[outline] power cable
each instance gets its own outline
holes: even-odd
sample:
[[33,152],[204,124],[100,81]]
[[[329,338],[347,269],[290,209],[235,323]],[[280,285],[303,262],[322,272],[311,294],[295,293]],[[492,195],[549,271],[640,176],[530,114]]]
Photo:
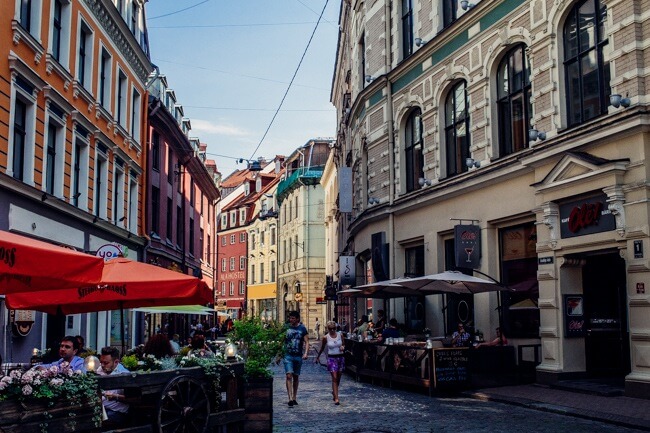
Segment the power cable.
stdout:
[[212,0],[205,0],[193,5],[176,11],[161,15],[153,17],[149,17],[148,20],[151,20],[165,17],[177,14],[183,12],[201,5],[210,1]]
[[235,27],[262,27],[296,25],[300,25],[313,24],[316,22],[311,21],[307,22],[295,22],[273,23],[262,23],[240,24],[224,24],[202,25],[180,25],[158,26],[149,26],[148,29],[176,29],[199,28],[212,28]]
[[[274,109],[254,108],[245,108],[223,107],[197,106],[183,104],[183,107],[188,108],[204,109],[217,110],[242,111],[260,111],[265,112],[270,111],[274,111]],[[331,112],[336,110],[333,106],[331,109],[286,109],[280,111],[287,112]]]
[[317,22],[312,33],[305,49],[300,60],[298,65],[294,73],[278,107],[260,141],[255,149],[250,157],[251,161],[255,155],[255,154],[263,142],[274,122],[290,90],[304,59],[313,39],[314,36],[328,4],[329,0],[326,0]]

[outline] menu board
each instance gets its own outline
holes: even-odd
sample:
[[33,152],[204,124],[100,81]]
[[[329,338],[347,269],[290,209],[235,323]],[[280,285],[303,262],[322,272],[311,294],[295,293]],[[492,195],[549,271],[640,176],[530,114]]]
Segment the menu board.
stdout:
[[469,348],[445,348],[443,349],[434,349],[434,385],[436,389],[457,389],[464,388],[470,385],[469,358]]

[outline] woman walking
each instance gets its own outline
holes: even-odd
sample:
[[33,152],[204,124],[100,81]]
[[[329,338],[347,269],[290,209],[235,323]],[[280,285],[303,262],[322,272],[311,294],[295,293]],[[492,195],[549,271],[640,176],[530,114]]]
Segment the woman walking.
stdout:
[[321,342],[321,346],[317,356],[314,362],[319,362],[320,356],[327,347],[327,366],[332,378],[332,393],[334,404],[339,406],[339,388],[342,375],[345,368],[344,357],[344,348],[342,333],[337,330],[337,324],[333,321],[328,321],[326,325],[327,327],[327,333],[323,338]]

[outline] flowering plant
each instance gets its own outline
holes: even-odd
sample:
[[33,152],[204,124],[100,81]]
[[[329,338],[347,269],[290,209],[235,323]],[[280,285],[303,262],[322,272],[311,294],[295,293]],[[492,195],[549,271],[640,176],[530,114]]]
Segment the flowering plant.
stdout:
[[87,375],[80,371],[73,371],[67,362],[63,362],[60,366],[54,366],[42,369],[31,369],[25,372],[18,370],[13,370],[8,375],[0,377],[0,401],[11,400],[48,400],[53,401],[61,398],[65,398],[74,403],[78,403],[85,399],[92,399],[96,394],[97,387],[95,378],[91,375]]

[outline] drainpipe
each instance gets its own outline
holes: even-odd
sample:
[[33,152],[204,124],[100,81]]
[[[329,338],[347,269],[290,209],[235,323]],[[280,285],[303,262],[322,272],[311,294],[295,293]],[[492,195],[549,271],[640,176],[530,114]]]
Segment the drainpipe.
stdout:
[[[386,43],[385,70],[386,84],[386,108],[388,125],[389,167],[389,206],[388,223],[388,237],[390,244],[389,269],[389,274],[391,278],[395,278],[395,244],[394,215],[392,211],[392,207],[395,195],[395,147],[392,90],[389,72],[391,68],[390,57],[392,40],[391,33],[391,1],[386,1],[386,8],[385,31],[386,37],[385,39]],[[389,301],[389,305],[394,304]]]

